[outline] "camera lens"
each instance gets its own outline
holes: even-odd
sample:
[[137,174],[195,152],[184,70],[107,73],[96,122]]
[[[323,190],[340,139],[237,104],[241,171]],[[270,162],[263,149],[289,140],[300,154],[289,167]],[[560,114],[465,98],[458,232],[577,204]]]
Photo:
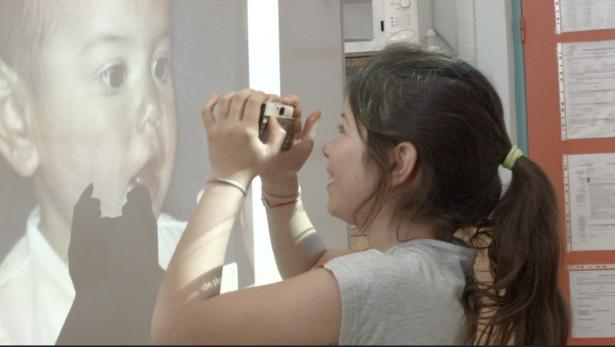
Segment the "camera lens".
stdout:
[[285,109],[282,105],[279,109],[279,114],[280,116],[284,115],[285,111]]

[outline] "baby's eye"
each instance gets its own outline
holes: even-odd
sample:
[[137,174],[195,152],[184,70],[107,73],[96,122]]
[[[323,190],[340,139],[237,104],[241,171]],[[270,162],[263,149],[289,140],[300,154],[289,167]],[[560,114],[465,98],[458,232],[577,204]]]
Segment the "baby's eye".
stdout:
[[153,69],[154,74],[157,79],[163,82],[167,80],[169,73],[169,59],[165,57],[160,57],[162,58],[159,58],[154,62]]
[[126,79],[127,72],[126,67],[122,64],[116,64],[107,68],[103,71],[101,75],[101,79],[105,86],[112,90],[118,89],[122,86]]
[[338,133],[343,134],[345,133],[343,125],[339,124],[338,125]]

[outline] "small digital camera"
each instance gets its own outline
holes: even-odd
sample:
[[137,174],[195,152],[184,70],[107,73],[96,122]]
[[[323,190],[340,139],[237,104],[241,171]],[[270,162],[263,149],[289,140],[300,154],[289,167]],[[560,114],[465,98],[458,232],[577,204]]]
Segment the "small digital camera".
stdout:
[[262,103],[259,120],[259,137],[261,141],[266,142],[269,136],[267,129],[270,119],[270,117],[275,117],[280,125],[287,131],[281,149],[283,150],[287,150],[292,146],[295,120],[293,116],[294,110],[292,106],[269,102],[271,103]]

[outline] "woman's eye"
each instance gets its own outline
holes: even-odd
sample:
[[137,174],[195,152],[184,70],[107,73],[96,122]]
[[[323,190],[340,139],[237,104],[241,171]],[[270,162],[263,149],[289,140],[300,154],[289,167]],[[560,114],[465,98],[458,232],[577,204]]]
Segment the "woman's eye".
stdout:
[[104,83],[106,87],[112,90],[118,89],[122,86],[126,79],[127,72],[125,66],[121,64],[115,64],[104,70],[101,75],[102,82]]
[[343,125],[339,124],[338,125],[338,133],[343,134],[345,133]]
[[153,72],[156,78],[157,79],[161,81],[166,81],[168,77],[169,73],[169,59],[165,57],[162,57],[157,59],[154,63],[153,70]]

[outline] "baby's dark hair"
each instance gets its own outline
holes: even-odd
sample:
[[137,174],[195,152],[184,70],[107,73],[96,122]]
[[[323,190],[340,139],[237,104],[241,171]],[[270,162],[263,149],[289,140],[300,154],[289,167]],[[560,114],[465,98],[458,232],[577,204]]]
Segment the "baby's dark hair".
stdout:
[[[347,88],[348,101],[358,125],[366,129],[364,138],[368,151],[367,160],[377,164],[382,179],[369,200],[375,206],[368,218],[358,224],[367,225],[384,200],[394,194],[398,203],[395,217],[433,225],[438,239],[479,248],[478,237],[489,236],[488,252],[493,282],[481,282],[469,275],[463,298],[467,324],[467,343],[505,344],[513,341],[517,344],[564,344],[568,330],[568,321],[564,302],[557,286],[560,255],[560,246],[557,227],[557,204],[552,186],[543,171],[527,157],[520,157],[512,169],[512,180],[504,195],[498,169],[512,147],[506,131],[501,102],[495,90],[484,75],[467,63],[445,55],[398,43],[388,47],[377,55],[349,81]],[[391,148],[404,141],[412,142],[417,152],[417,164],[406,184],[391,191],[387,175],[392,167],[388,153]],[[472,239],[463,241],[454,234],[462,228],[478,228]],[[485,312],[496,312],[487,316]]]
[[40,0],[0,0],[0,59],[6,64],[18,72],[22,78],[29,82],[32,87],[36,86],[35,80],[37,75],[38,60],[41,54],[42,47],[52,30],[54,6],[58,6],[58,1]]

